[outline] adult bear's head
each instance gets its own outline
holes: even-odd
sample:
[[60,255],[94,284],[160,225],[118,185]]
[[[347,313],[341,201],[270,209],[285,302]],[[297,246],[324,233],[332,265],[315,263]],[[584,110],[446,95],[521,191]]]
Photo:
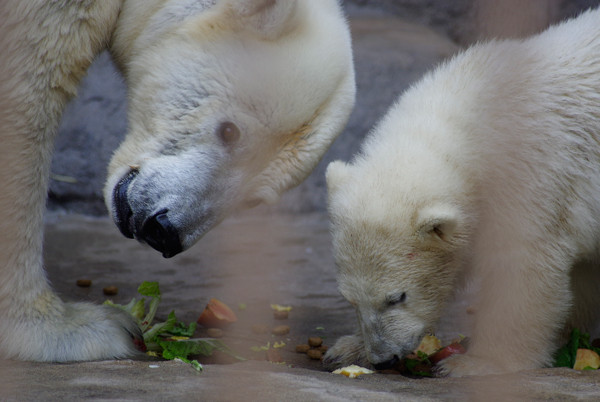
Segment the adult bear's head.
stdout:
[[336,0],[128,0],[124,4],[112,46],[113,56],[125,75],[129,90],[129,133],[111,161],[105,192],[107,205],[123,235],[147,243],[168,257],[188,248],[235,209],[277,200],[281,193],[299,183],[309,174],[345,124],[354,102],[355,89],[350,38],[346,22]]

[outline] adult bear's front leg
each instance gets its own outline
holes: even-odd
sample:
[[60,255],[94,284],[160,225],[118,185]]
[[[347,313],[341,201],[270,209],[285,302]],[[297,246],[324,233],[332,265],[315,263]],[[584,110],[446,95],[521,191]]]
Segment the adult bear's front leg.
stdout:
[[45,361],[65,361],[92,360],[133,356],[136,352],[136,344],[141,345],[141,331],[131,316],[114,308],[83,303],[63,303],[52,291],[47,281],[42,262],[43,218],[54,138],[63,108],[75,91],[81,77],[94,57],[107,43],[120,10],[120,0],[110,0],[78,2],[57,2],[7,0],[0,3],[0,19],[4,22],[0,42],[2,57],[0,64],[0,138],[0,357]]
[[93,360],[133,356],[136,352],[136,345],[143,346],[141,331],[132,316],[115,308],[84,303],[63,303],[52,291],[47,281],[42,262],[43,222],[48,172],[51,158],[52,136],[48,133],[36,136],[27,124],[20,125],[17,119],[5,119],[1,114],[2,136],[0,180],[2,191],[0,198],[0,356],[25,360],[59,361]]

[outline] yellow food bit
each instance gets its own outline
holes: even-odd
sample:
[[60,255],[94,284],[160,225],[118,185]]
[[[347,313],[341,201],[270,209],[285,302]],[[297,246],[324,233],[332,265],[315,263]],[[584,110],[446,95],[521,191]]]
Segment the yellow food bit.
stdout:
[[285,346],[286,345],[285,342],[281,341],[279,341],[274,342],[274,343],[272,347],[275,348],[281,348]]
[[158,357],[158,353],[153,351],[148,351],[145,353],[149,356],[154,357]]
[[267,342],[267,344],[263,346],[252,346],[251,349],[252,351],[256,352],[269,350],[271,346],[270,342]]
[[594,351],[587,349],[578,349],[576,355],[576,360],[573,367],[575,370],[594,369],[598,369],[600,366],[600,356]]
[[333,371],[333,374],[341,374],[346,376],[350,378],[355,378],[359,376],[360,375],[367,374],[371,374],[375,372],[373,371],[368,369],[357,365],[349,365],[351,366],[344,367]]
[[287,312],[291,311],[292,307],[290,306],[284,306],[277,304],[271,304],[271,308],[276,311],[287,311]]
[[426,335],[422,340],[418,347],[414,353],[421,352],[429,356],[434,353],[438,350],[442,348],[441,342],[436,336],[432,335]]
[[190,339],[189,337],[185,336],[171,336],[170,339],[177,341],[187,340]]

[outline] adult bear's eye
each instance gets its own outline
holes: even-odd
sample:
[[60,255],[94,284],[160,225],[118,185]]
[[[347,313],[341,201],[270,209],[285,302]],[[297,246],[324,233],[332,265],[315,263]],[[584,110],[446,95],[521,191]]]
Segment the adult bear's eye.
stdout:
[[406,292],[401,293],[401,294],[388,298],[387,302],[388,306],[394,306],[405,302],[406,298]]
[[218,134],[224,144],[229,145],[233,144],[239,140],[240,136],[240,131],[238,127],[234,123],[230,122],[224,122],[220,124],[218,130]]

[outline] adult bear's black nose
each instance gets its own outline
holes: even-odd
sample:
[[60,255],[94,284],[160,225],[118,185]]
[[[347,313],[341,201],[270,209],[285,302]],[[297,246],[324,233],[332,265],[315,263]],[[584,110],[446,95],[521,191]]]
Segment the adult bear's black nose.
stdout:
[[394,368],[399,361],[398,355],[394,355],[391,359],[386,361],[377,363],[378,364],[373,364],[374,368],[377,370],[385,370]]
[[113,218],[121,233],[128,238],[134,238],[134,230],[133,213],[128,201],[128,190],[131,183],[138,174],[138,170],[132,170],[118,182],[113,191]]
[[182,246],[180,242],[178,232],[175,226],[169,221],[167,209],[162,209],[145,220],[142,226],[140,233],[135,234],[138,238],[162,253],[163,257],[168,258],[172,257],[182,251]]

